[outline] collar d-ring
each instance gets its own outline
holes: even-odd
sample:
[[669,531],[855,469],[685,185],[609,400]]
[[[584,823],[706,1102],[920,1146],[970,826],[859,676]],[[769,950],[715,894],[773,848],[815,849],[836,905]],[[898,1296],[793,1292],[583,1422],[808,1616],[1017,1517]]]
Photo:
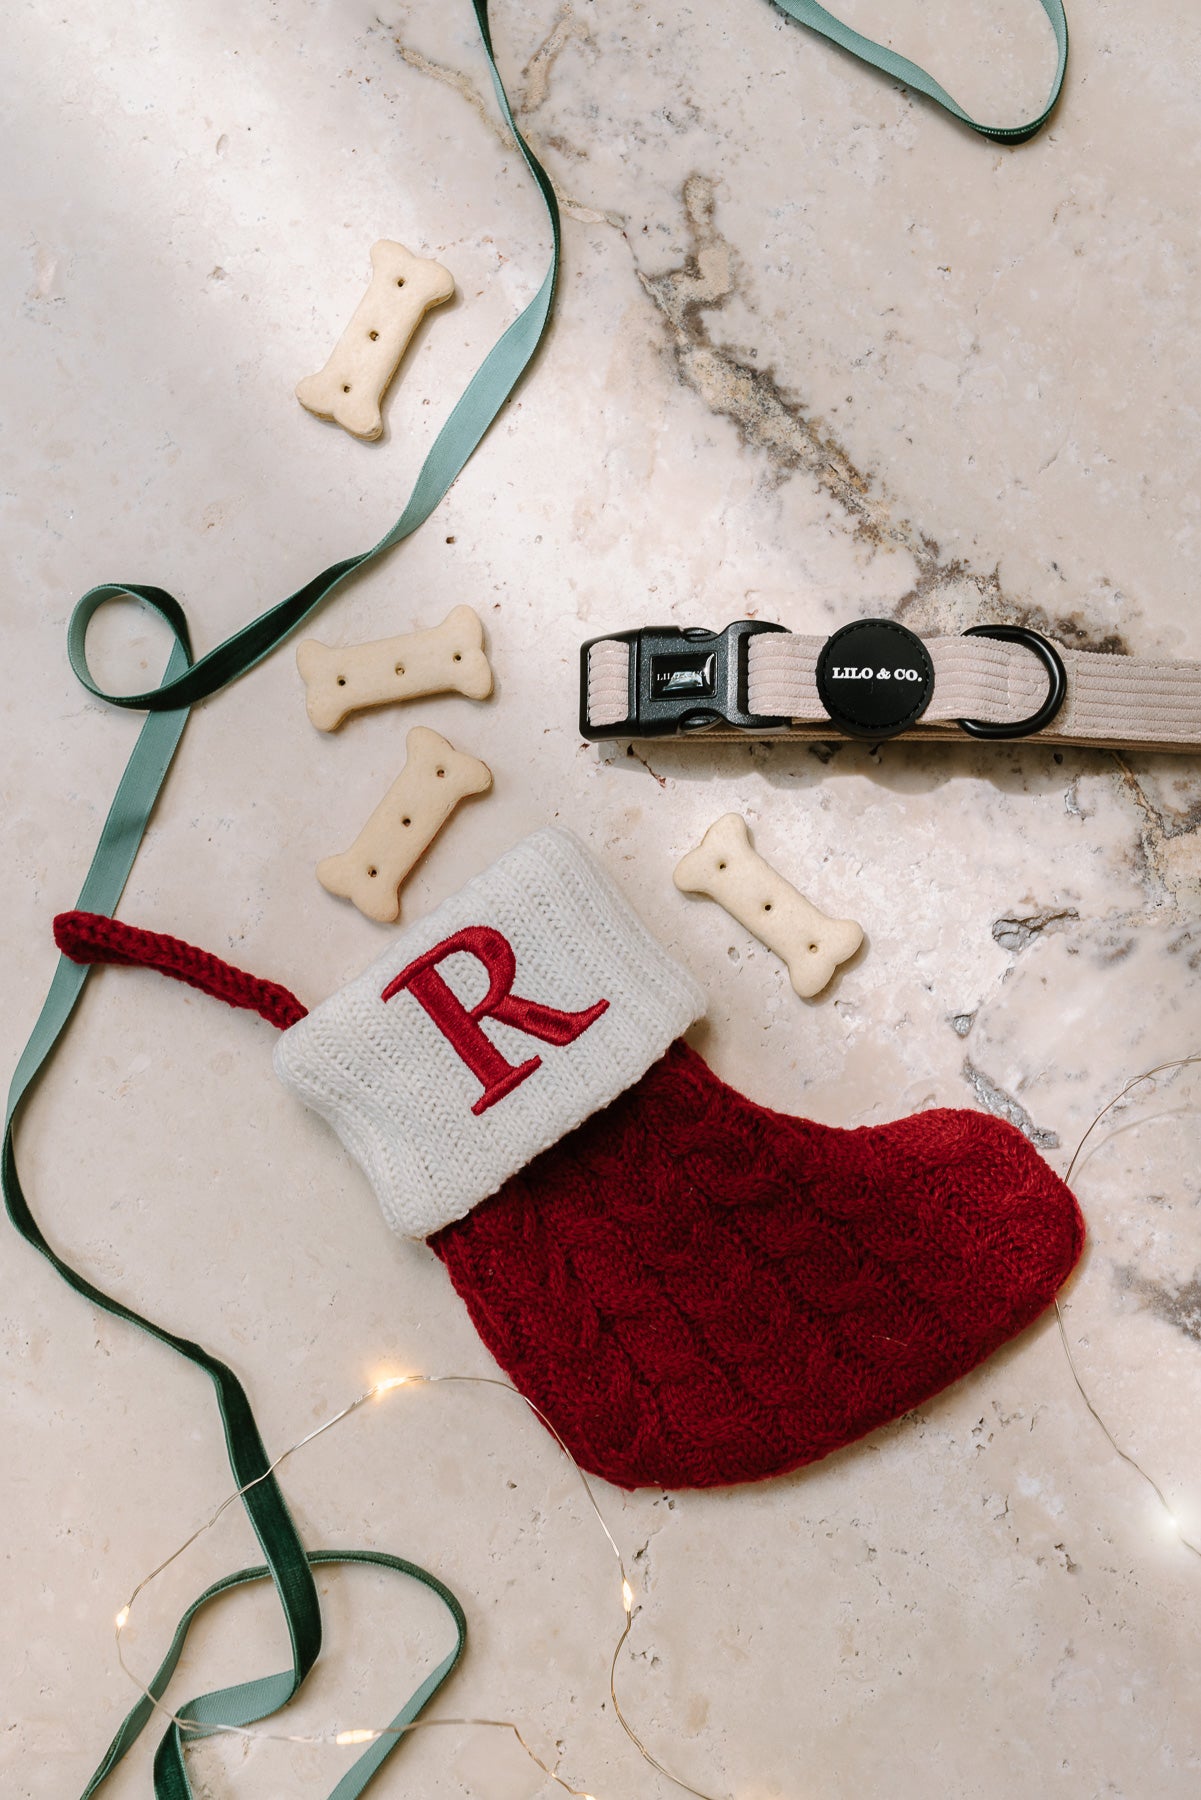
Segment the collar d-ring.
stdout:
[[956,722],[968,734],[978,738],[996,740],[1027,737],[1040,731],[1056,717],[1067,695],[1067,674],[1063,661],[1054,645],[1038,633],[1026,627],[1003,624],[971,626],[963,635],[984,637],[1021,644],[1038,658],[1048,676],[1048,692],[1042,706],[1024,721],[992,723],[978,720],[961,719]]

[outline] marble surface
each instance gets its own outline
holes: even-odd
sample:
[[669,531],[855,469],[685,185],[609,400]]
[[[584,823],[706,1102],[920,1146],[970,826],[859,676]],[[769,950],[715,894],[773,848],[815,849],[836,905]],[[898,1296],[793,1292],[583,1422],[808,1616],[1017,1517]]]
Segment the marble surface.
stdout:
[[[537,368],[430,524],[331,604],[315,628],[330,643],[393,634],[469,601],[485,616],[499,679],[492,704],[439,699],[358,719],[328,739],[308,725],[290,649],[196,712],[121,909],[319,998],[378,952],[380,931],[317,887],[313,863],[354,836],[420,718],[491,762],[496,792],[453,819],[405,891],[418,913],[546,817],[573,823],[712,996],[698,1045],[757,1098],[837,1123],[880,1120],[934,1103],[988,1106],[1022,1123],[1060,1169],[1096,1109],[1141,1067],[1198,1047],[1201,778],[1197,761],[1018,747],[584,748],[573,724],[580,637],[653,619],[717,624],[747,612],[810,631],[886,611],[923,630],[1023,619],[1080,644],[1201,658],[1193,579],[1201,511],[1197,16],[1164,0],[1072,7],[1073,55],[1064,105],[1048,133],[1017,151],[989,146],[753,0],[502,0],[494,29],[520,117],[563,194],[566,248],[559,314]],[[395,518],[435,429],[470,370],[541,279],[548,248],[538,201],[497,121],[467,4],[135,4],[12,9],[5,65],[4,828],[5,1047],[13,1062],[53,969],[49,918],[72,903],[137,722],[86,698],[66,667],[64,629],[75,596],[100,579],[156,581],[179,594],[205,647]],[[602,1492],[640,1597],[622,1690],[657,1754],[702,1787],[743,1800],[1193,1799],[1200,1777],[1198,1568],[1083,1408],[1051,1318],[920,1412],[794,1479],[707,1495]],[[30,1199],[54,1242],[101,1284],[228,1359],[248,1383],[268,1443],[282,1448],[388,1366],[487,1373],[491,1366],[434,1258],[390,1237],[357,1170],[272,1079],[269,1028],[144,977],[108,972],[91,984],[70,1038],[20,1128]],[[198,1373],[72,1295],[9,1231],[0,1265],[1,1787],[15,1799],[78,1793],[132,1694],[113,1657],[112,1617],[129,1590],[228,1490],[212,1397]],[[506,1397],[471,1388],[395,1396],[295,1460],[286,1485],[308,1542],[382,1546],[437,1568],[467,1603],[472,1647],[442,1711],[514,1718],[599,1800],[673,1793],[633,1755],[605,1703],[615,1593],[605,1547],[547,1438]],[[1100,1132],[1078,1182],[1091,1242],[1064,1304],[1076,1359],[1114,1430],[1201,1528],[1198,1082],[1181,1075]],[[714,816],[743,810],[759,846],[830,912],[863,920],[868,946],[818,1002],[799,1002],[779,965],[713,906],[675,893],[670,869]],[[361,293],[371,241],[393,235],[452,267],[460,296],[422,326],[375,446],[352,441],[293,401]],[[1016,117],[1040,106],[1053,56],[1034,0],[844,0],[843,15],[931,65],[970,107]],[[325,1581],[331,1652],[286,1726],[304,1733],[384,1718],[443,1627],[419,1602],[366,1576]],[[380,1790],[525,1800],[549,1789],[514,1744],[478,1728],[419,1734]],[[326,1793],[344,1752],[216,1741],[191,1755],[198,1795]],[[178,1693],[282,1665],[281,1628],[263,1599],[238,1598],[201,1630]],[[255,1551],[233,1513],[145,1601],[129,1650],[146,1667],[190,1594]],[[96,626],[96,662],[114,683],[151,679],[165,648],[145,619],[119,609]],[[113,1798],[151,1791],[147,1748],[111,1781]]]

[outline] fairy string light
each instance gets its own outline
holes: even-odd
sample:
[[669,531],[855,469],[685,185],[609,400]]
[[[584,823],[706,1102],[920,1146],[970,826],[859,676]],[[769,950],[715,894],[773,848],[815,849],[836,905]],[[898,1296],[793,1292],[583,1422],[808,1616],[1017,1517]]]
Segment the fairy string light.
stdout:
[[[1117,1456],[1137,1474],[1154,1495],[1168,1522],[1183,1546],[1195,1556],[1201,1557],[1201,1547],[1189,1536],[1161,1485],[1132,1452],[1121,1444],[1095,1404],[1082,1378],[1067,1335],[1065,1316],[1060,1300],[1056,1297],[1054,1304],[1059,1336],[1074,1382],[1087,1409],[1098,1425]],[[1201,1064],[1201,1052],[1163,1062],[1135,1077],[1097,1113],[1078,1143],[1069,1163],[1064,1179],[1069,1186],[1087,1144],[1102,1120],[1138,1087],[1162,1074]]]
[[591,1483],[549,1418],[534,1402],[502,1378],[449,1373],[388,1375],[377,1380],[338,1411],[278,1455],[260,1475],[226,1497],[207,1520],[137,1584],[114,1618],[118,1661],[123,1672],[164,1720],[185,1730],[301,1745],[363,1746],[382,1738],[435,1727],[485,1727],[509,1732],[538,1769],[575,1800],[596,1800],[589,1790],[572,1785],[532,1747],[514,1720],[481,1717],[418,1718],[402,1725],[351,1727],[318,1734],[283,1733],[266,1729],[198,1721],[175,1713],[128,1664],[122,1639],[139,1596],[216,1524],[225,1512],[296,1453],[357,1413],[364,1405],[402,1388],[459,1384],[489,1387],[514,1395],[546,1427],[578,1478],[592,1513],[616,1561],[623,1623],[609,1666],[609,1693],[614,1712],[628,1738],[649,1766],[696,1800],[719,1800],[718,1796],[695,1786],[663,1764],[648,1747],[621,1707],[616,1684],[619,1658],[633,1628],[636,1600],[620,1547],[601,1510]]
[[[259,1477],[227,1496],[208,1519],[136,1586],[115,1617],[117,1655],[123,1672],[164,1719],[185,1729],[301,1745],[361,1746],[387,1736],[440,1727],[484,1727],[510,1733],[539,1771],[575,1800],[596,1800],[590,1790],[572,1785],[559,1771],[560,1758],[549,1764],[528,1741],[514,1720],[485,1717],[418,1718],[403,1725],[350,1727],[319,1734],[295,1734],[194,1720],[175,1714],[127,1664],[122,1638],[137,1600],[149,1586],[194,1545],[251,1488],[268,1479],[290,1457],[357,1413],[364,1405],[405,1387],[463,1384],[493,1388],[514,1395],[547,1429],[579,1480],[590,1509],[614,1557],[618,1573],[622,1624],[609,1664],[609,1694],[614,1713],[624,1733],[647,1765],[696,1800],[718,1800],[717,1795],[695,1786],[664,1764],[650,1749],[621,1706],[617,1690],[617,1667],[634,1625],[636,1599],[617,1540],[604,1517],[590,1481],[549,1418],[526,1396],[502,1378],[453,1374],[394,1374],[379,1378],[329,1418],[282,1452]],[[1063,1307],[1057,1297],[1054,1304],[1060,1341],[1080,1397],[1117,1456],[1136,1473],[1152,1493],[1184,1548],[1201,1558],[1201,1547],[1188,1535],[1161,1485],[1132,1452],[1121,1444],[1094,1401],[1079,1368],[1069,1340]],[[1200,1053],[1163,1062],[1133,1078],[1098,1111],[1075,1147],[1064,1177],[1069,1186],[1091,1137],[1105,1118],[1139,1086],[1171,1071],[1201,1065]]]

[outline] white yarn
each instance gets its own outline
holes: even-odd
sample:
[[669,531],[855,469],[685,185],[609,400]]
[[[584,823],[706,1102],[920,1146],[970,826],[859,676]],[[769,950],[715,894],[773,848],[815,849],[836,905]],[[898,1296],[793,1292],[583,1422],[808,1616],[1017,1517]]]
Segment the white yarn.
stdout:
[[[552,826],[529,836],[418,924],[403,930],[370,968],[280,1036],[273,1061],[282,1082],[329,1121],[369,1177],[388,1223],[402,1235],[424,1238],[467,1213],[533,1158],[633,1084],[704,1009],[702,991],[652,938],[584,847],[567,831]],[[516,953],[515,995],[566,1011],[580,1011],[605,998],[609,1008],[571,1043],[560,1048],[487,1017],[480,1022],[487,1037],[512,1065],[540,1056],[541,1066],[482,1114],[471,1113],[482,1092],[479,1081],[410,991],[383,1002],[380,992],[417,957],[466,927],[481,925],[500,931]],[[437,970],[466,1008],[480,1002],[487,989],[487,971],[473,955],[456,951]]]

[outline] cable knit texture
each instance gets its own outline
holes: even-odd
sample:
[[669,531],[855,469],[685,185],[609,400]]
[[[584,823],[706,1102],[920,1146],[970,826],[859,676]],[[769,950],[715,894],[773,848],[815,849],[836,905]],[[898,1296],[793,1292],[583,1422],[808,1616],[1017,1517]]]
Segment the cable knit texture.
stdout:
[[602,870],[569,832],[549,827],[524,840],[419,923],[392,937],[388,950],[366,971],[286,1032],[276,1045],[275,1066],[283,1082],[329,1121],[368,1175],[388,1222],[403,1235],[426,1237],[497,1191],[508,1178],[639,1079],[704,1008],[699,988],[644,929]]
[[837,1129],[768,1111],[723,1084],[694,1052],[678,1042],[637,1085],[509,1181],[499,1194],[432,1240],[485,1343],[515,1384],[547,1414],[583,1467],[621,1486],[702,1487],[771,1477],[823,1457],[920,1404],[973,1368],[1042,1313],[1078,1259],[1084,1225],[1072,1194],[1015,1128],[981,1112],[933,1110],[878,1127]]

